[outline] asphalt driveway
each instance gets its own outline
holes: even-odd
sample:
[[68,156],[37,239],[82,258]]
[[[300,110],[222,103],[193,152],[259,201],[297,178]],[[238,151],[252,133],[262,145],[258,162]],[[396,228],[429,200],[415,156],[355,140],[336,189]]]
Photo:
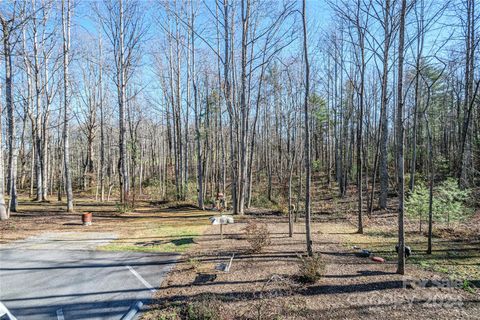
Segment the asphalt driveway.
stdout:
[[94,250],[96,246],[110,241],[116,237],[112,234],[86,233],[61,233],[57,234],[48,234],[0,247],[0,300],[18,320],[27,319],[55,319],[59,320],[82,319],[134,319],[142,305],[147,304],[165,276],[173,265],[178,256],[174,254],[124,252],[108,252]]

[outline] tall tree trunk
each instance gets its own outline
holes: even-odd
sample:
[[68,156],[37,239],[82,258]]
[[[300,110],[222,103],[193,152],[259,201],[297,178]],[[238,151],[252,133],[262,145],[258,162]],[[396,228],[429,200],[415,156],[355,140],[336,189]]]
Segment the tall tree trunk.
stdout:
[[124,204],[129,200],[129,186],[128,173],[126,163],[127,159],[126,140],[126,127],[125,118],[126,96],[126,67],[124,53],[124,15],[123,4],[124,0],[119,0],[119,37],[118,60],[118,81],[119,85],[118,89],[119,115],[119,171],[120,193],[120,202]]
[[466,3],[467,8],[466,45],[465,74],[464,107],[465,117],[464,115],[463,128],[460,142],[459,169],[459,183],[461,187],[467,187],[469,183],[468,167],[471,163],[470,156],[471,158],[471,130],[469,125],[471,116],[472,107],[477,94],[478,86],[478,81],[474,94],[473,92],[474,72],[475,40],[475,0],[467,0]]
[[388,65],[389,53],[391,38],[391,32],[389,28],[390,24],[390,0],[385,0],[384,23],[384,32],[385,36],[383,58],[382,84],[381,91],[381,105],[380,120],[381,124],[380,143],[380,159],[379,163],[380,179],[380,187],[379,206],[382,210],[387,208],[388,189],[388,182],[389,178],[388,169],[388,151],[387,147],[388,141],[388,93],[387,89],[388,81]]
[[[4,191],[4,167],[3,156],[3,152],[0,152],[0,220],[5,220],[9,218],[7,213],[7,209],[5,204]],[[4,141],[2,139],[2,134],[3,130],[2,125],[2,117],[0,117],[0,141]],[[2,114],[2,107],[1,98],[0,101],[0,114]],[[2,91],[3,90],[0,90],[0,96]],[[1,85],[0,88],[1,89]]]
[[420,90],[420,86],[419,82],[421,75],[421,61],[423,53],[424,35],[425,37],[424,26],[424,5],[423,0],[420,4],[420,15],[418,23],[417,38],[417,49],[415,65],[415,82],[414,105],[413,117],[412,148],[412,155],[410,167],[410,179],[409,188],[410,192],[414,192],[415,181],[415,177],[417,157],[418,117],[421,95]]
[[396,131],[397,137],[397,154],[398,188],[399,197],[398,212],[398,257],[397,274],[405,274],[405,244],[404,221],[404,196],[405,192],[404,169],[404,141],[403,112],[404,105],[403,78],[405,30],[406,6],[406,0],[402,0],[400,19],[398,53],[398,62],[397,103]]
[[[197,78],[195,60],[195,31],[194,33],[195,14],[192,7],[191,18],[191,26],[192,30],[191,35],[191,45],[192,57],[191,55],[192,63],[192,80],[194,99],[194,105],[195,127],[195,138],[197,153],[197,189],[198,205],[200,209],[204,210],[204,204],[203,177],[202,154],[200,139],[201,139],[200,126],[200,116],[198,106],[198,99]],[[207,105],[208,103],[208,95],[207,97]]]
[[433,224],[433,197],[434,175],[434,170],[433,153],[432,136],[428,120],[427,115],[425,114],[428,137],[428,152],[429,174],[429,198],[428,221],[428,237],[427,254],[432,254],[432,246]]
[[227,108],[230,118],[229,131],[230,129],[230,159],[232,168],[231,169],[231,182],[233,213],[238,213],[237,188],[236,156],[234,142],[234,123],[236,119],[233,108],[232,95],[229,71],[230,63],[230,45],[229,34],[230,32],[229,27],[228,0],[224,0],[224,29],[225,35],[224,69],[224,91]]
[[11,45],[10,41],[11,31],[10,23],[7,21],[0,15],[0,21],[2,25],[3,35],[5,70],[5,91],[7,114],[7,122],[8,126],[7,131],[8,148],[7,187],[7,192],[10,196],[9,206],[8,210],[10,212],[17,212],[17,192],[16,188],[17,172],[17,153],[15,127],[14,105],[13,96],[13,77],[12,68]]
[[67,199],[67,212],[73,212],[73,196],[71,176],[69,158],[70,154],[69,139],[69,121],[70,113],[69,106],[70,102],[69,91],[69,75],[68,71],[70,43],[70,16],[71,12],[70,5],[70,0],[66,0],[66,4],[67,8],[65,8],[65,0],[62,0],[62,12],[63,46],[63,68],[64,100],[64,117],[63,140],[64,153],[63,151],[65,182],[65,187]]
[[307,253],[309,256],[313,256],[313,251],[311,235],[311,201],[310,197],[311,181],[311,149],[309,115],[309,108],[308,103],[309,101],[310,69],[308,57],[308,48],[306,16],[306,0],[303,0],[302,5],[303,38],[303,49],[305,64],[305,96],[304,100],[305,132],[305,167],[306,171],[305,182],[305,217],[306,237]]
[[247,92],[247,46],[249,27],[250,5],[250,0],[242,0],[241,4],[242,14],[242,38],[241,61],[241,92],[240,99],[241,117],[240,140],[240,166],[239,170],[240,174],[239,197],[239,204],[238,213],[243,215],[244,213],[245,195],[247,170],[247,149],[248,145],[247,138],[247,131],[248,109],[246,98]]
[[99,89],[98,87],[99,93],[100,121],[100,166],[99,170],[100,176],[100,199],[103,204],[105,197],[105,141],[104,124],[105,126],[104,116],[103,93],[103,84],[102,80],[103,72],[102,63],[103,65],[102,58],[102,42],[100,37],[99,42]]
[[33,42],[34,64],[35,100],[35,104],[36,112],[35,116],[34,133],[34,145],[35,154],[34,161],[35,159],[36,193],[36,201],[40,202],[45,199],[43,199],[42,165],[43,157],[42,139],[41,118],[41,113],[42,107],[40,104],[41,89],[40,86],[40,68],[38,55],[37,28],[36,19],[34,16],[33,21]]
[[363,202],[363,183],[362,179],[363,173],[363,128],[364,106],[365,82],[365,59],[364,36],[363,32],[360,26],[360,22],[357,17],[357,27],[359,39],[359,44],[361,53],[360,68],[360,77],[359,108],[357,131],[357,139],[356,144],[357,150],[357,169],[358,209],[358,228],[357,232],[361,234],[363,233],[363,212],[362,208]]

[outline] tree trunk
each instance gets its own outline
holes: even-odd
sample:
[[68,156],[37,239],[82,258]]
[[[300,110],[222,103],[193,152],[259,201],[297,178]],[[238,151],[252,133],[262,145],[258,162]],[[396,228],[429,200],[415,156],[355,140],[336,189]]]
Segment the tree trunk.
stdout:
[[7,192],[10,196],[8,212],[17,212],[17,192],[16,188],[17,174],[17,152],[16,141],[14,108],[13,93],[13,82],[12,63],[10,37],[10,27],[8,22],[4,20],[4,18],[0,16],[0,20],[2,25],[3,35],[5,70],[5,93],[6,97],[7,119],[8,126],[7,130],[8,150],[8,165],[7,172],[8,170],[7,183]]
[[[432,254],[432,245],[433,223],[433,197],[434,175],[433,150],[432,141],[432,137],[429,124],[427,119],[426,119],[428,138],[428,149],[429,157],[428,155],[429,169],[429,176],[430,174],[429,181],[429,202],[428,225],[428,239],[427,254]],[[427,117],[425,114],[425,118]]]
[[[204,210],[204,204],[203,179],[202,153],[200,139],[201,139],[200,126],[200,116],[198,106],[197,76],[196,72],[195,59],[195,33],[193,30],[191,33],[192,67],[192,81],[194,97],[194,105],[195,127],[195,138],[197,153],[197,189],[198,205],[200,209]],[[191,28],[194,29],[194,13],[192,9],[191,16]]]
[[380,209],[387,209],[388,187],[388,182],[389,178],[388,169],[388,151],[387,147],[388,139],[388,94],[387,90],[388,80],[388,64],[391,34],[389,29],[390,21],[389,19],[390,15],[390,0],[385,0],[384,29],[385,36],[383,58],[382,84],[381,91],[381,107],[380,120],[381,124],[380,143],[380,159],[379,163],[380,179],[380,188],[379,205]]
[[307,253],[309,256],[313,256],[313,252],[311,234],[311,201],[310,197],[311,171],[311,149],[309,115],[309,110],[308,101],[309,103],[310,68],[308,58],[308,48],[306,16],[306,0],[303,0],[302,5],[303,38],[303,49],[305,64],[305,97],[304,101],[305,131],[305,167],[306,171],[305,182],[306,187],[305,190],[305,215],[306,237]]
[[364,107],[365,79],[365,59],[364,36],[362,29],[361,31],[360,23],[357,18],[357,26],[359,39],[359,43],[361,54],[360,78],[359,106],[359,110],[357,132],[357,139],[356,143],[357,151],[357,173],[358,205],[358,228],[357,232],[361,234],[363,233],[363,212],[362,208],[363,202],[363,183],[362,179],[363,173],[363,127]]
[[119,58],[117,70],[119,87],[118,86],[119,120],[119,172],[120,194],[120,203],[125,204],[129,199],[129,184],[128,173],[126,165],[127,156],[126,143],[126,129],[125,118],[126,96],[126,68],[124,54],[124,15],[123,4],[124,0],[119,0],[119,43],[118,54]]
[[398,188],[399,197],[398,212],[398,257],[397,274],[405,274],[405,249],[404,216],[404,195],[405,191],[404,170],[404,138],[403,115],[404,102],[403,99],[403,75],[405,31],[406,5],[407,7],[406,0],[402,0],[402,3],[400,17],[399,38],[398,61],[397,106],[396,128],[397,140],[397,154]]
[[241,117],[240,140],[240,166],[239,170],[240,174],[239,197],[239,204],[238,213],[242,215],[244,214],[245,195],[247,170],[247,149],[248,145],[247,138],[247,130],[248,110],[246,98],[247,92],[247,46],[249,27],[250,5],[250,0],[242,0],[241,4],[242,14],[242,35],[241,58],[241,92],[240,99]]
[[102,61],[102,43],[100,37],[99,44],[99,57],[100,61],[99,70],[99,85],[98,89],[99,91],[100,123],[100,166],[99,170],[100,176],[100,199],[102,203],[105,201],[105,149],[104,116],[103,93],[103,85],[102,78],[103,74]]
[[63,69],[64,77],[63,81],[64,87],[64,117],[63,140],[64,150],[63,154],[64,162],[65,186],[67,199],[67,212],[73,212],[74,209],[73,204],[73,196],[71,176],[69,158],[70,154],[69,139],[69,121],[70,113],[69,106],[70,102],[69,91],[69,73],[68,69],[69,61],[70,39],[70,0],[66,0],[66,4],[67,8],[65,8],[65,0],[62,0],[62,12],[63,46]]
[[[7,209],[5,204],[4,191],[4,167],[3,156],[3,152],[0,152],[0,220],[5,220],[9,218],[7,213]],[[2,131],[3,133],[2,124],[2,117],[0,117],[0,141],[4,141],[2,139]],[[2,104],[0,99],[0,114],[2,114]],[[3,90],[0,90],[0,96],[2,91]],[[1,85],[0,88],[1,89]]]

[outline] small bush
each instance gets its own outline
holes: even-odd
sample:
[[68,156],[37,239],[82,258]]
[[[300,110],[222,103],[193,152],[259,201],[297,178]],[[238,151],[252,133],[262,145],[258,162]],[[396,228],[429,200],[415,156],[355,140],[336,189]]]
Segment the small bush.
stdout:
[[124,203],[123,204],[118,202],[116,204],[116,212],[119,213],[123,214],[132,212],[134,209],[133,205],[130,202]]
[[275,203],[269,200],[266,192],[258,194],[252,197],[252,206],[254,207],[270,209],[274,204]]
[[199,300],[191,302],[187,304],[186,309],[185,319],[190,320],[221,320],[220,309],[220,305],[219,301],[214,298],[215,297],[205,296]]
[[246,234],[246,238],[250,245],[253,252],[261,252],[264,247],[268,246],[271,242],[270,233],[266,224],[264,223],[258,223],[253,221],[248,223],[248,224],[243,230]]
[[319,160],[314,160],[312,163],[312,168],[314,172],[320,172],[321,168],[321,161]]
[[273,210],[281,214],[282,215],[287,215],[288,213],[288,206],[287,204],[283,202],[280,202],[272,206],[272,210]]
[[322,258],[320,254],[315,254],[311,257],[307,256],[298,255],[299,261],[299,276],[301,281],[307,283],[314,283],[322,277],[325,271],[325,263]]
[[155,315],[157,320],[180,320],[181,318],[178,308],[170,308],[162,310],[161,309],[160,313]]
[[465,279],[463,282],[462,287],[462,289],[470,293],[474,294],[476,291],[474,285],[470,283],[471,282]]

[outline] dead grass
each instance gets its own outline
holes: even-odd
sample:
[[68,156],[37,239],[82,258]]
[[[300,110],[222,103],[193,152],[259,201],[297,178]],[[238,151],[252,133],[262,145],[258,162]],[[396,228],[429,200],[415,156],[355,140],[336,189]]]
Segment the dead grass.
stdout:
[[[104,250],[121,250],[151,252],[183,252],[194,243],[196,237],[203,233],[211,212],[202,211],[190,206],[175,206],[167,208],[159,204],[152,204],[146,201],[137,201],[135,210],[130,213],[118,213],[115,203],[96,203],[93,199],[85,198],[76,199],[75,207],[76,213],[64,213],[65,204],[60,202],[51,202],[41,203],[31,202],[21,197],[19,204],[19,212],[13,214],[9,220],[0,223],[0,242],[3,243],[24,238],[46,232],[81,232],[85,231],[92,232],[115,232],[119,238],[112,243],[100,248]],[[81,224],[81,216],[82,212],[93,212],[93,225],[86,227]]]
[[141,226],[138,226],[127,235],[122,236],[117,240],[110,244],[100,247],[99,250],[116,251],[128,251],[151,252],[185,252],[194,242],[196,237],[202,234],[205,228],[206,224],[196,225],[187,225],[183,226],[165,225],[157,222],[152,225],[152,223],[145,223]]

